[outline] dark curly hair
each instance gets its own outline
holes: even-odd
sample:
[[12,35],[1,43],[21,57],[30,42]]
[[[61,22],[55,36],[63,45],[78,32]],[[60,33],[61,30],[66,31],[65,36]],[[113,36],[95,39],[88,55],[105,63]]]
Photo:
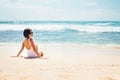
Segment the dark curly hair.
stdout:
[[25,38],[29,38],[29,36],[31,29],[27,28],[25,30],[24,28],[23,34]]

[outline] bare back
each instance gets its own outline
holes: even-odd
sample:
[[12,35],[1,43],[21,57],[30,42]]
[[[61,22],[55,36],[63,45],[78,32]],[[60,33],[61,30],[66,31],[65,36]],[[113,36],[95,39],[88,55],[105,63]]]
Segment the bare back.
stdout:
[[26,48],[26,49],[30,50],[31,48],[30,42],[29,39],[24,39],[23,43]]

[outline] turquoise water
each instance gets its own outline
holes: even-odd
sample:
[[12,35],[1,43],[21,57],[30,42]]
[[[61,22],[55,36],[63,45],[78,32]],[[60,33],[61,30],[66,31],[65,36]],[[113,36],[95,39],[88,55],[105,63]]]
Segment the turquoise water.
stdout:
[[1,21],[0,24],[0,43],[21,43],[22,39],[24,38],[23,35],[23,31],[25,28],[29,28],[33,29],[33,35],[34,40],[38,43],[70,43],[81,44],[85,44],[90,45],[88,44],[101,45],[115,45],[120,46],[120,21],[5,21]]

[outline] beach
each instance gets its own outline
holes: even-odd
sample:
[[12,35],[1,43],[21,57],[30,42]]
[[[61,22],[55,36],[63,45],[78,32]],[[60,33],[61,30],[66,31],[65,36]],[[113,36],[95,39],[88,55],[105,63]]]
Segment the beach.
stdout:
[[[118,21],[37,21],[14,21],[10,22],[10,21],[6,22],[2,21],[4,22],[0,22],[0,75],[0,80],[120,80],[120,27],[120,22]],[[23,30],[26,28],[31,28],[33,31],[33,37],[34,41],[38,46],[39,50],[42,50],[44,53],[44,57],[40,59],[38,58],[27,58],[26,51],[25,49],[21,54],[20,57],[16,57],[17,54],[21,47],[21,44],[24,38],[23,34]]]
[[47,0],[49,1],[43,0],[0,0],[0,80],[120,80],[120,0],[63,0]]
[[20,47],[20,44],[12,44],[4,45],[4,44],[0,46],[0,80],[120,80],[120,48],[118,47],[92,46],[86,46],[74,44],[42,44],[40,45],[39,43],[39,48],[45,53],[44,57],[40,59],[39,58],[35,58],[31,59],[26,58],[25,51],[19,56],[21,57],[15,57]]

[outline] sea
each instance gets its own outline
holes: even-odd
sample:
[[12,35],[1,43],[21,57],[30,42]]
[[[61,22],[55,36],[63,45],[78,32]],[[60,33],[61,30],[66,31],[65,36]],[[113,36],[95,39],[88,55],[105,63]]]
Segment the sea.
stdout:
[[11,43],[21,43],[24,38],[23,34],[23,30],[26,28],[31,28],[33,31],[33,38],[37,44],[38,43],[49,44],[49,43],[54,44],[67,44],[65,43],[71,44],[88,45],[108,46],[120,46],[120,21],[0,21],[0,45]]

